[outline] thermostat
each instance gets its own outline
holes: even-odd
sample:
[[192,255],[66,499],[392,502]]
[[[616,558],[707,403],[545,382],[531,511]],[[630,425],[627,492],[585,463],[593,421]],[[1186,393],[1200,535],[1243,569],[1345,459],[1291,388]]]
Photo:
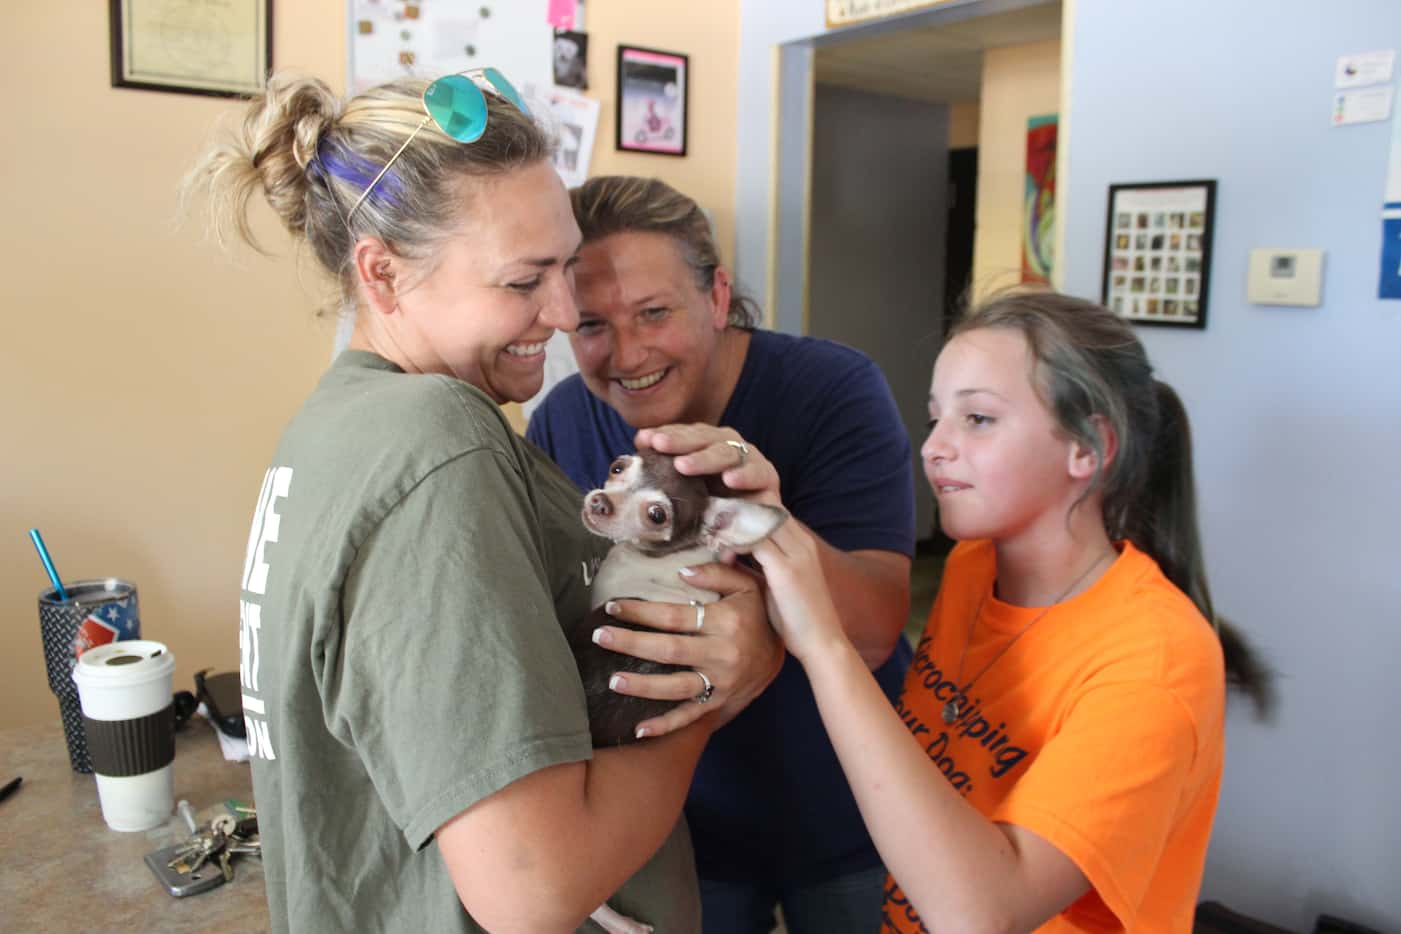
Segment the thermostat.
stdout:
[[1251,250],[1248,271],[1248,301],[1254,304],[1315,307],[1321,303],[1322,265],[1323,251],[1318,249],[1299,249],[1268,248]]

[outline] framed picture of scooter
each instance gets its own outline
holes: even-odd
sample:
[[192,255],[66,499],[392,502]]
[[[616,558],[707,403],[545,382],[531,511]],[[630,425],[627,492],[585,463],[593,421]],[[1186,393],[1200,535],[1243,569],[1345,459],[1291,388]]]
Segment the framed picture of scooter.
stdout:
[[687,151],[688,55],[630,46],[618,45],[617,79],[616,146],[618,150],[644,152],[662,155],[685,156]]

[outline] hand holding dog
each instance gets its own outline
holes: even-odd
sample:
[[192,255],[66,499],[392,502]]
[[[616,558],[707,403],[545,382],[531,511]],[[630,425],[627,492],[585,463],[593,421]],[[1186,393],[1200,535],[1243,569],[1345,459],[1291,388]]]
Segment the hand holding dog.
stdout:
[[751,554],[764,570],[769,620],[782,638],[787,650],[805,665],[817,653],[827,648],[850,644],[842,626],[825,580],[816,537],[800,523],[790,518],[765,540],[753,547]]
[[638,448],[649,447],[660,452],[676,456],[676,471],[689,476],[718,475],[726,486],[753,501],[781,507],[780,482],[777,470],[757,448],[745,442],[734,429],[701,423],[691,424],[674,424],[637,431],[634,442]]
[[730,721],[769,685],[780,669],[784,655],[782,644],[767,620],[760,582],[748,571],[719,564],[708,564],[695,567],[686,582],[722,594],[721,600],[705,605],[704,626],[696,631],[697,609],[691,605],[631,600],[610,601],[609,614],[617,619],[649,626],[659,632],[639,632],[618,627],[600,626],[594,641],[613,651],[692,669],[665,675],[619,674],[612,688],[620,694],[663,700],[688,700],[702,693],[703,683],[696,672],[704,672],[715,690],[708,703],[683,703],[667,713],[638,724],[649,738],[667,734],[709,715],[716,729]]

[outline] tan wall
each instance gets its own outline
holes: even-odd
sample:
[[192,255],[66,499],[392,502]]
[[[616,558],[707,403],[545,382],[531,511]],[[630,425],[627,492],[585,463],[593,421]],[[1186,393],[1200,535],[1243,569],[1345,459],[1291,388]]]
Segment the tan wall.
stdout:
[[[238,578],[258,485],[277,435],[328,362],[333,328],[312,316],[323,287],[310,258],[297,258],[263,206],[256,221],[273,260],[241,252],[231,261],[202,239],[197,221],[176,228],[176,183],[199,153],[213,120],[240,107],[227,100],[110,88],[106,4],[83,0],[14,5],[0,39],[0,66],[11,90],[0,104],[7,149],[0,199],[5,219],[0,245],[7,273],[0,288],[8,328],[0,349],[0,433],[5,449],[0,499],[0,616],[12,638],[0,658],[0,727],[51,719],[57,714],[46,684],[34,599],[47,582],[25,532],[40,527],[66,580],[119,574],[139,584],[144,634],[168,642],[178,659],[176,686],[189,687],[195,669],[236,667]],[[645,0],[615,0],[589,8],[591,92],[604,101],[594,171],[658,174],[695,195],[714,212],[723,250],[732,253],[738,2],[669,7],[664,21]],[[690,53],[693,76],[690,155],[684,159],[613,153],[612,117],[615,47],[621,41]],[[299,0],[276,4],[274,57],[279,67],[296,67],[344,83],[344,0]]]
[[973,287],[976,296],[1020,280],[1020,239],[1024,196],[1027,118],[1060,111],[1061,79],[1060,75],[1061,43],[1058,39],[988,50],[985,54],[978,138],[979,155]]
[[949,117],[948,148],[953,149],[978,147],[979,138],[979,124],[981,113],[981,101],[973,100],[952,102],[949,106]]

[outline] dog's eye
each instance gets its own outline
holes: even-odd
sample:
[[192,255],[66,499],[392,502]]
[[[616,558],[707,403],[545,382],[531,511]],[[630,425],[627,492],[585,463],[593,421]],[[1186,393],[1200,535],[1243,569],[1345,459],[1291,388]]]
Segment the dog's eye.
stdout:
[[647,518],[653,523],[657,525],[662,525],[666,523],[667,519],[667,515],[666,511],[662,506],[654,504],[647,509]]
[[624,472],[626,466],[624,460],[620,458],[620,459],[614,461],[610,467],[609,470],[610,475],[619,475]]

